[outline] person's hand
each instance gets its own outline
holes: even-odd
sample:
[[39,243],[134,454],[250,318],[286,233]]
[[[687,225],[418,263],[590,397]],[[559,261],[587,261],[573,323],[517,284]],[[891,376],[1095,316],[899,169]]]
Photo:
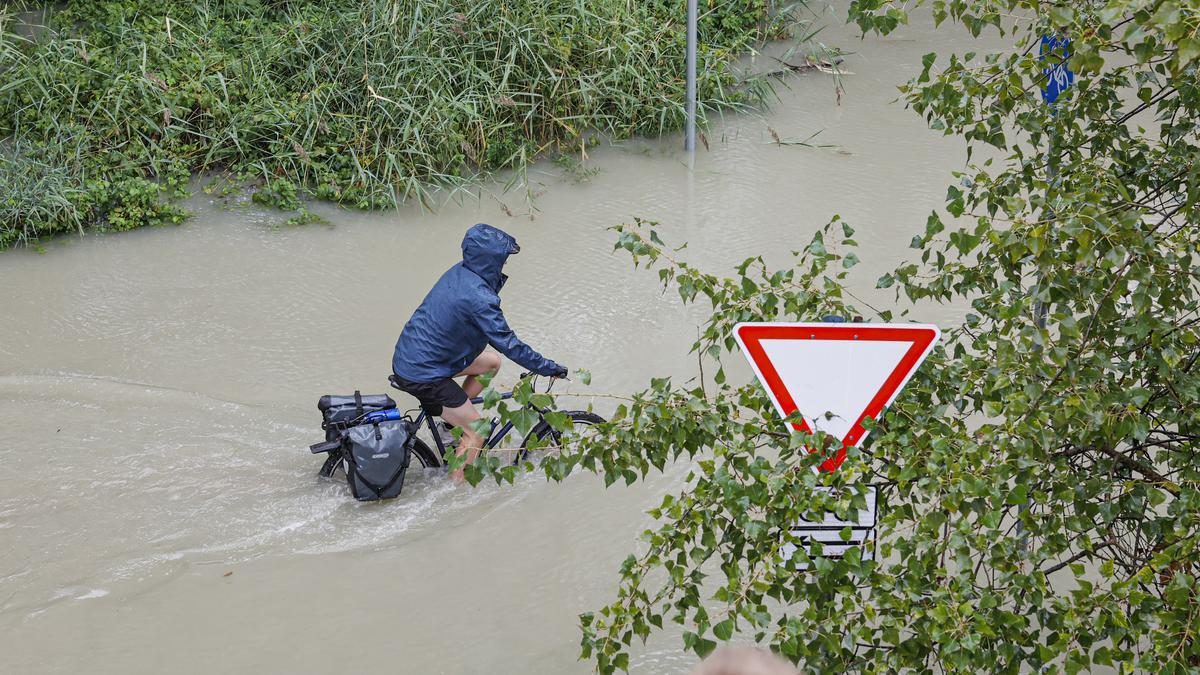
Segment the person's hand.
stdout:
[[568,373],[568,369],[564,366],[558,365],[554,371],[550,376],[554,378],[566,379]]

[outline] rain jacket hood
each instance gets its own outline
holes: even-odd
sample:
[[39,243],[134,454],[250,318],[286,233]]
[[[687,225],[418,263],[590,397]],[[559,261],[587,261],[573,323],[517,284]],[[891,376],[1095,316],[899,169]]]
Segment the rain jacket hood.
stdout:
[[561,368],[558,364],[544,357],[520,340],[509,326],[500,308],[499,292],[507,279],[502,270],[509,256],[520,250],[515,238],[488,224],[477,224],[467,231],[462,243],[463,260],[444,273],[406,324],[397,342],[393,358],[393,373],[410,382],[427,383],[455,376],[468,366],[489,344],[522,367],[542,375],[552,375]]
[[470,229],[464,237],[462,244],[463,258],[463,266],[480,277],[494,292],[499,293],[508,277],[501,272],[510,254],[520,251],[516,241],[511,235],[487,224],[477,224]]

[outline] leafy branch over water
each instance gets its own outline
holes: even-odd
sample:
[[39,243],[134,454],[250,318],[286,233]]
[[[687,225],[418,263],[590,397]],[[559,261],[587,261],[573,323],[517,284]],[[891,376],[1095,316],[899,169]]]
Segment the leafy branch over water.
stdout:
[[[146,197],[147,186],[161,188],[169,198],[186,195],[188,177],[196,172],[227,171],[263,186],[265,196],[303,193],[357,208],[389,207],[406,198],[425,198],[432,185],[458,185],[484,171],[524,166],[542,153],[579,147],[590,131],[617,138],[670,131],[683,125],[683,6],[672,2],[521,0],[463,2],[456,0],[326,0],[313,2],[88,0],[51,13],[50,30],[32,42],[0,30],[0,145],[0,185],[43,186],[46,190],[0,199],[0,248],[41,235],[87,227],[114,229],[179,220],[179,210]],[[770,88],[763,79],[739,82],[732,61],[756,44],[788,33],[792,12],[766,0],[729,0],[707,8],[701,23],[700,99],[710,110],[760,105]]]

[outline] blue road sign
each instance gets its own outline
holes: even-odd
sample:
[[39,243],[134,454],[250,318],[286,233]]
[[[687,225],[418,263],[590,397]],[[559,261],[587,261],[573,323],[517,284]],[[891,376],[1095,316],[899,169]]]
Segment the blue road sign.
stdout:
[[1043,100],[1048,104],[1053,104],[1065,90],[1071,86],[1074,80],[1074,75],[1068,67],[1068,60],[1070,56],[1070,41],[1065,37],[1058,35],[1043,36],[1041,43],[1040,58],[1043,62],[1050,61],[1051,65],[1042,69],[1046,79],[1046,83],[1042,91]]

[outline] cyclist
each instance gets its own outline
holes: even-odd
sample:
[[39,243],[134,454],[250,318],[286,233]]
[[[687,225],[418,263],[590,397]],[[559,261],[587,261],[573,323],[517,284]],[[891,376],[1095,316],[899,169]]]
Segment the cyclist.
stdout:
[[[509,256],[520,251],[515,238],[489,224],[477,224],[468,230],[462,242],[463,260],[444,273],[403,328],[396,344],[393,360],[394,380],[399,388],[415,397],[428,414],[441,417],[443,421],[462,428],[462,438],[455,452],[470,465],[476,458],[485,440],[470,425],[481,417],[470,400],[482,391],[481,375],[497,372],[501,364],[500,354],[484,348],[490,345],[521,366],[540,375],[565,378],[567,369],[533,350],[516,336],[501,311],[499,293],[507,279],[502,269]],[[459,469],[451,475],[455,481],[462,481],[463,470]],[[451,378],[466,376],[461,386]]]

